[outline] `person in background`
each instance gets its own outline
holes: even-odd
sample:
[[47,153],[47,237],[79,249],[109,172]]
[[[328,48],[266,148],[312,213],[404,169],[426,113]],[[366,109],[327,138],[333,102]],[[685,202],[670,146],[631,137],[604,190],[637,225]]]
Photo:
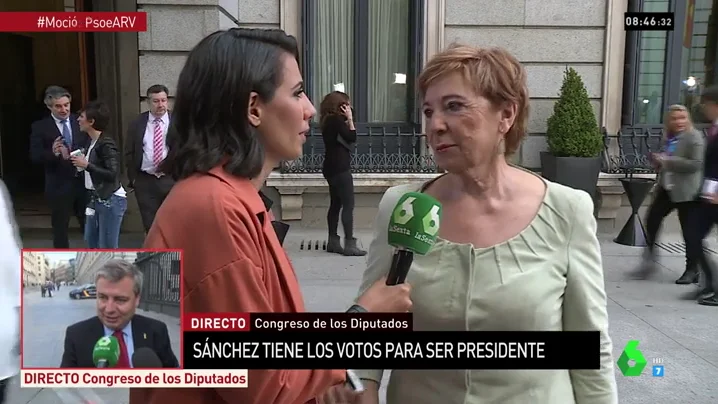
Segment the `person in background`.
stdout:
[[[320,121],[322,136],[325,147],[325,153],[322,172],[328,184],[330,197],[330,205],[327,213],[328,233],[327,252],[349,256],[364,256],[367,252],[357,247],[357,240],[353,236],[353,219],[355,198],[353,180],[351,169],[351,153],[357,137],[350,100],[346,93],[335,91],[326,95],[320,105]],[[340,212],[345,238],[343,248],[338,233],[338,227]]]
[[[704,115],[712,123],[707,133],[707,143],[704,169],[705,185],[718,181],[718,86],[713,86],[705,89],[702,95],[702,102]],[[714,186],[705,186],[694,220],[696,221],[697,237],[702,241],[718,222],[718,189]],[[718,270],[713,262],[708,261],[702,243],[692,247],[696,250],[691,253],[699,257],[702,263],[704,279],[702,281],[702,288],[698,290],[698,304],[718,307],[718,297],[715,293],[718,287]]]
[[[160,208],[145,241],[144,249],[183,249],[183,307],[186,312],[302,312],[306,309],[294,269],[271,224],[268,209],[259,192],[269,174],[281,161],[297,159],[301,154],[315,109],[305,93],[303,79],[299,69],[297,40],[281,30],[235,28],[216,32],[201,40],[189,54],[178,79],[172,130],[168,136],[169,154],[160,169],[178,181]],[[130,389],[130,404],[199,403],[234,404],[307,403],[329,391],[350,396],[342,386],[346,377],[346,369],[330,370],[323,369],[291,370],[249,370],[248,388],[190,389]],[[364,293],[348,311],[373,311],[406,312],[411,308],[408,285],[388,286],[380,279]]]
[[71,157],[72,164],[83,170],[84,183],[90,197],[86,213],[85,241],[90,249],[119,249],[119,238],[122,221],[127,208],[126,192],[120,182],[120,156],[116,145],[112,137],[105,132],[110,122],[110,114],[109,107],[101,101],[93,101],[88,103],[80,114],[78,121],[81,130],[89,135],[91,142],[85,155]]
[[53,247],[65,249],[69,247],[68,229],[71,216],[76,216],[82,230],[85,226],[85,210],[87,199],[84,184],[84,179],[70,161],[70,153],[77,150],[86,150],[90,142],[89,137],[80,131],[77,121],[77,116],[70,112],[71,96],[69,92],[63,88],[56,86],[49,86],[45,94],[45,105],[51,111],[50,115],[32,124],[31,128],[30,151],[31,159],[34,163],[43,165],[45,170],[45,194],[50,206],[53,238]]
[[705,150],[705,143],[702,134],[694,128],[688,109],[682,105],[671,105],[664,116],[665,127],[660,152],[651,155],[652,162],[659,171],[657,186],[654,192],[654,198],[649,208],[646,219],[647,245],[641,266],[634,275],[637,279],[644,279],[657,271],[655,259],[655,245],[662,222],[672,211],[677,210],[684,240],[686,244],[686,269],[682,276],[676,280],[676,284],[690,284],[698,281],[699,273],[700,257],[689,254],[701,243],[691,218],[698,208],[697,198],[702,184],[703,174],[703,161]]
[[0,333],[0,404],[7,403],[8,386],[12,379],[19,373],[20,363],[19,357],[20,353],[20,330],[21,278],[21,244],[12,204],[7,190],[4,183],[0,180]]
[[139,115],[130,125],[127,133],[124,152],[130,189],[134,189],[145,232],[149,231],[157,211],[172,188],[174,180],[158,168],[167,155],[166,138],[170,123],[170,114],[168,100],[169,91],[165,85],[157,84],[148,88],[146,93],[149,110]]
[[[600,331],[600,368],[589,370],[440,370],[392,370],[387,393],[387,404],[437,404],[490,403],[513,404],[614,404],[618,402],[611,341],[608,332],[607,302],[593,201],[587,193],[548,181],[533,173],[508,164],[507,157],[516,152],[527,131],[529,96],[525,69],[513,55],[503,49],[454,45],[430,59],[421,73],[418,82],[428,142],[440,167],[447,173],[422,185],[409,184],[390,188],[381,200],[359,294],[388,273],[394,252],[387,240],[387,229],[391,214],[400,197],[410,191],[425,192],[441,202],[443,215],[437,241],[426,256],[415,256],[407,280],[412,286],[414,329],[418,331]],[[379,403],[379,387],[384,370],[357,370],[367,389],[361,403]]]

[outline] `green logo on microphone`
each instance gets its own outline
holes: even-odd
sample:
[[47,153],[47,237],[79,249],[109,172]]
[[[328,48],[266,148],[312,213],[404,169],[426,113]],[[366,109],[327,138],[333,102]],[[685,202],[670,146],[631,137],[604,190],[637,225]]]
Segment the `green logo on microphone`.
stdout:
[[[640,350],[638,349],[639,341],[637,340],[630,340],[627,344],[617,362],[618,367],[624,376],[634,377],[635,376],[640,376],[647,364],[647,361]],[[633,366],[628,362],[634,361]]]
[[395,224],[405,225],[414,217],[413,204],[416,199],[415,197],[407,197],[405,200],[397,205],[394,211],[393,220]]
[[440,203],[429,195],[415,192],[410,192],[402,196],[391,214],[388,231],[388,240],[390,245],[417,253],[422,255],[426,254],[434,243],[439,230],[442,208]]
[[440,223],[440,218],[439,214],[441,209],[440,206],[434,205],[428,213],[424,217],[422,221],[424,232],[432,236],[436,236],[438,232]]
[[108,336],[104,336],[106,337],[103,337],[99,340],[98,341],[96,345],[103,347],[110,345],[112,341],[110,337]]

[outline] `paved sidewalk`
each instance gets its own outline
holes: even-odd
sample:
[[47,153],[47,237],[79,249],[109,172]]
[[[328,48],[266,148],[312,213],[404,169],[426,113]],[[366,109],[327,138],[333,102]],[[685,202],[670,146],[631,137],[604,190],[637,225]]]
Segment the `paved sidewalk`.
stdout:
[[[620,402],[624,404],[667,404],[679,401],[692,404],[713,404],[718,398],[718,348],[715,343],[718,332],[718,308],[699,306],[694,301],[685,299],[686,293],[693,290],[693,286],[680,286],[673,283],[683,271],[684,261],[680,251],[671,253],[661,249],[658,260],[662,269],[655,279],[644,281],[627,280],[625,274],[636,267],[640,261],[641,249],[620,246],[612,242],[610,237],[601,236],[611,333],[616,360],[628,340],[637,339],[641,341],[640,347],[648,361],[661,358],[665,367],[665,377],[652,377],[649,366],[641,377],[624,377],[617,372]],[[301,284],[308,311],[345,311],[355,295],[365,264],[365,258],[342,257],[321,251],[325,236],[323,231],[298,229],[295,225],[290,229],[285,246],[293,262]],[[59,403],[47,390],[31,400],[32,392],[12,390],[11,404]],[[121,390],[101,390],[108,398],[107,403],[123,404],[127,394]],[[45,339],[49,345],[55,338],[61,345],[60,339],[52,329],[39,327],[36,332],[54,335]],[[663,236],[662,243],[681,243],[680,236]],[[369,233],[363,232],[358,234],[361,243],[366,247],[369,241]],[[319,241],[319,250],[306,251],[308,241],[314,247]],[[708,242],[713,250],[718,251],[718,246],[713,238]],[[27,247],[33,247],[33,240],[26,240]]]

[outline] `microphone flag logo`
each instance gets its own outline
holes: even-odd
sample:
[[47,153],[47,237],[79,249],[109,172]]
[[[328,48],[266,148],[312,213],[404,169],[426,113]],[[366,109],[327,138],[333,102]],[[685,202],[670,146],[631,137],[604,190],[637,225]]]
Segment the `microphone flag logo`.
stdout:
[[427,194],[415,192],[410,192],[403,195],[397,203],[390,217],[388,229],[388,241],[390,245],[422,255],[426,254],[434,244],[439,230],[442,210],[441,204],[435,199]]
[[403,202],[397,205],[394,211],[393,218],[394,223],[404,225],[408,223],[414,216],[413,203],[416,199],[415,197],[407,197]]
[[441,209],[440,206],[434,205],[429,212],[423,219],[422,221],[424,232],[430,235],[436,236],[438,232],[440,223],[440,218],[439,214]]
[[106,336],[104,337],[103,337],[99,340],[98,341],[96,345],[103,347],[109,346],[110,345],[112,341],[110,337]]

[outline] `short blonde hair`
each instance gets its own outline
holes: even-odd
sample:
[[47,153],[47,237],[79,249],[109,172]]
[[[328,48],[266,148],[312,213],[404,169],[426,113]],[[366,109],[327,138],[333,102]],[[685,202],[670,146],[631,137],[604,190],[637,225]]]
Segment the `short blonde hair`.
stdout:
[[516,152],[526,134],[529,114],[529,96],[525,69],[514,56],[504,49],[496,47],[480,48],[458,44],[452,44],[446,50],[435,55],[427,64],[419,76],[418,85],[420,94],[423,98],[429,87],[438,80],[455,73],[460,74],[467,83],[471,85],[474,92],[486,98],[496,107],[509,103],[516,106],[516,117],[513,125],[505,135],[505,154],[510,155]]

